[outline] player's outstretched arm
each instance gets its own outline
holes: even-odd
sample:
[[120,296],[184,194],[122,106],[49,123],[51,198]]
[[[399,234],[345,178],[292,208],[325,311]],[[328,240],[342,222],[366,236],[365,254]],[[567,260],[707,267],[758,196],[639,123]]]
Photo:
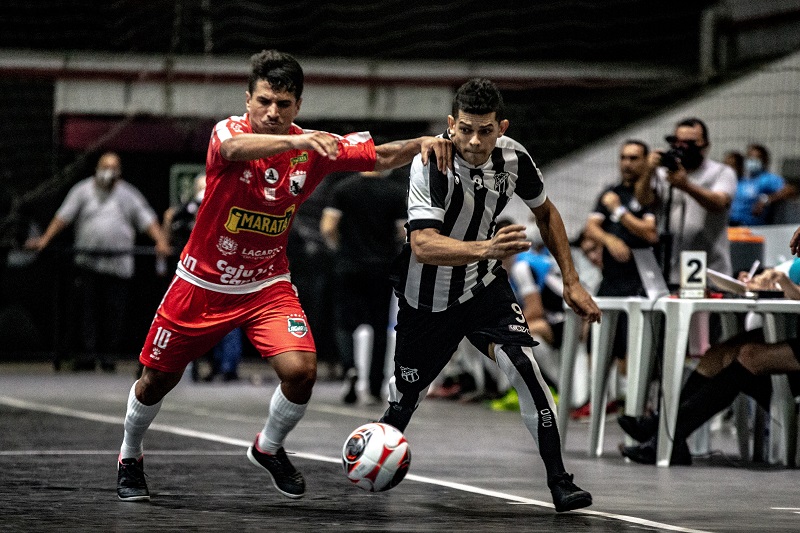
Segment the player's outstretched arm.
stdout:
[[324,132],[317,131],[298,135],[278,135],[245,133],[230,138],[223,141],[220,147],[220,154],[229,161],[249,161],[268,157],[294,149],[314,150],[321,155],[333,160],[338,156],[338,139]]
[[564,283],[564,300],[577,315],[590,322],[600,322],[601,312],[592,298],[580,283],[579,277],[573,263],[569,244],[562,218],[553,203],[548,198],[541,206],[532,209],[544,243],[556,261],[561,270]]
[[445,172],[452,167],[453,146],[451,141],[437,137],[422,137],[415,139],[395,141],[376,146],[376,159],[375,171],[382,171],[396,168],[409,164],[417,154],[421,154],[423,165],[427,165],[432,150],[438,168],[441,172]]
[[518,225],[513,225],[500,229],[492,239],[480,241],[463,241],[442,235],[436,228],[425,228],[411,232],[411,246],[414,254],[419,262],[440,266],[457,266],[488,259],[500,259],[528,250],[532,243],[526,239],[524,226]]

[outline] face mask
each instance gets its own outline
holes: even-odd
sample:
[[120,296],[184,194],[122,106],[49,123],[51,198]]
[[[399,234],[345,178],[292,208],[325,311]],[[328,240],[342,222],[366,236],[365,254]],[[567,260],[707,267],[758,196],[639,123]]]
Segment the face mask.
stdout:
[[691,145],[682,150],[681,163],[683,167],[690,171],[699,168],[703,161],[703,156],[701,153],[701,148]]
[[751,176],[755,175],[759,173],[763,170],[763,165],[760,159],[754,158],[746,158],[745,163],[745,171],[747,175]]
[[117,171],[113,169],[103,169],[96,172],[95,178],[100,186],[106,188],[111,185],[111,183],[120,175]]

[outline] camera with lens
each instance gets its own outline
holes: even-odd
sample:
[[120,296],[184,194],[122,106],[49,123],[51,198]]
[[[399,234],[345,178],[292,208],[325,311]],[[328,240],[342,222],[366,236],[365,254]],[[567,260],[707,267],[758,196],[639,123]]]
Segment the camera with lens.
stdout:
[[664,167],[670,171],[674,171],[678,170],[679,166],[679,160],[683,159],[685,155],[683,150],[674,147],[666,152],[662,153],[660,159],[659,166]]

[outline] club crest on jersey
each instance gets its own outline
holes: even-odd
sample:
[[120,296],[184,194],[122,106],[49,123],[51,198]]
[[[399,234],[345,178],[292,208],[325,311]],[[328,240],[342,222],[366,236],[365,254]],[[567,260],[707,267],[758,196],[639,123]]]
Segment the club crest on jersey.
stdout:
[[289,188],[291,193],[295,196],[299,195],[302,191],[305,182],[307,174],[304,172],[293,172],[290,176],[290,183]]
[[267,184],[273,185],[278,182],[280,176],[277,170],[273,168],[270,168],[265,171],[265,180]]
[[217,244],[217,249],[224,255],[230,255],[235,254],[238,248],[238,244],[232,239],[228,237],[223,235],[222,237],[221,235]]
[[494,180],[494,190],[501,194],[505,193],[508,187],[508,181],[511,173],[505,172],[500,172],[495,175]]
[[277,215],[246,210],[235,206],[230,209],[229,215],[224,227],[229,233],[237,234],[241,231],[247,231],[270,236],[276,236],[285,232],[288,228],[295,210],[295,205],[290,205],[286,210],[283,215]]
[[308,328],[305,319],[300,317],[288,317],[288,332],[294,336],[300,338],[304,337],[308,332]]

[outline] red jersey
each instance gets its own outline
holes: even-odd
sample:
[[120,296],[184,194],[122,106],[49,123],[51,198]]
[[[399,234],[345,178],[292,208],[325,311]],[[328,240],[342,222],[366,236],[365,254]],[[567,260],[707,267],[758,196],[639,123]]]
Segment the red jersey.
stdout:
[[[253,132],[247,114],[221,121],[215,126],[208,148],[206,167],[206,189],[190,238],[181,255],[176,275],[193,284],[213,291],[236,294],[255,292],[279,280],[289,280],[288,263],[286,249],[290,227],[297,210],[327,174],[340,171],[371,171],[375,168],[376,158],[374,142],[368,132],[353,133],[343,137],[330,134],[338,140],[338,158],[332,161],[312,150],[291,150],[266,158],[249,161],[228,161],[219,153],[222,142],[236,135]],[[293,123],[288,135],[307,133]]]

